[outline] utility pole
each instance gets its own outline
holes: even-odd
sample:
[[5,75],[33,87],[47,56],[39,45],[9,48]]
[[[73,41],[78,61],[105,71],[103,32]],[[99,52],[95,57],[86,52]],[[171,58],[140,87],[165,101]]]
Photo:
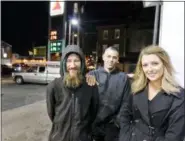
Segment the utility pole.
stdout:
[[160,5],[158,3],[155,7],[155,17],[154,26],[153,39],[153,44],[157,44],[158,28],[159,20],[160,9]]
[[84,6],[82,5],[80,9],[80,11],[78,11],[78,16],[79,24],[77,30],[77,45],[80,46],[81,38],[80,39],[82,31],[82,27],[79,25],[82,25],[82,21],[83,23],[82,19],[84,12]]
[[81,21],[81,15],[83,11],[82,10],[83,6],[82,8],[81,6],[80,11],[78,11],[78,14],[77,14],[79,22],[77,29],[77,45],[80,46],[80,35],[81,37],[80,32],[81,27],[80,29]]
[[84,33],[85,33],[84,29],[86,28],[83,27],[84,21],[84,5],[81,6],[81,9],[80,13],[81,11],[80,16],[80,29],[79,33],[80,31],[79,40],[80,40],[79,44],[81,47],[84,52],[84,39],[85,41],[84,37],[85,39]]
[[160,17],[159,19],[161,4],[162,6],[162,1],[160,0],[154,1],[156,2],[145,1],[143,0],[143,4],[144,8],[151,7],[155,7],[155,17],[154,24],[153,39],[153,44],[157,44],[158,34],[159,21]]
[[80,25],[78,25],[77,28],[77,45],[80,46]]
[[[51,24],[51,20],[50,13],[49,11],[48,18],[48,41],[47,54],[46,52],[47,56],[47,60],[50,61],[51,60],[50,51],[50,34]],[[49,9],[50,11],[50,6],[51,6],[49,3]]]
[[75,36],[74,35],[74,31],[72,34],[72,44],[74,45],[75,44],[74,40]]
[[66,19],[67,15],[67,3],[68,2],[64,1],[64,8],[63,21],[63,37],[62,44],[61,53],[64,47],[65,49],[66,43],[66,39],[67,25]]
[[71,45],[71,21],[69,19],[69,27],[68,40],[68,45]]
[[[73,6],[74,6],[73,9],[73,18],[71,19],[69,19],[69,24],[68,39],[68,43],[69,45],[72,44],[76,44],[80,46],[80,29],[79,25],[80,26],[79,24],[80,20],[78,4],[76,1]],[[72,25],[74,26],[72,29]],[[72,43],[71,42],[72,39]],[[76,26],[78,27],[75,27]]]
[[[76,36],[77,40],[77,43],[76,44],[79,45],[79,6],[77,2],[75,2],[74,5],[74,9],[73,14],[76,19],[77,17],[78,22],[77,29],[77,38]],[[75,39],[74,40],[75,37],[74,36],[75,34],[73,30],[72,40],[73,39],[72,43],[75,44]]]

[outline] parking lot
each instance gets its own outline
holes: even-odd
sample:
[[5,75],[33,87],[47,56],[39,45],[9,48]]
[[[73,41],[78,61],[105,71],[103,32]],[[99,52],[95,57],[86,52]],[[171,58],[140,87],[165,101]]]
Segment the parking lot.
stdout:
[[51,123],[48,117],[46,109],[45,94],[46,96],[46,86],[48,85],[32,84],[28,84],[18,85],[14,83],[11,79],[12,78],[7,78],[3,80],[1,80],[1,95],[2,101],[1,99],[2,107],[1,105],[2,111],[2,118],[1,116],[2,124],[2,141],[46,141],[48,137],[49,132],[51,128]]
[[4,79],[6,80],[2,80],[1,90],[2,98],[2,111],[8,110],[19,107],[26,105],[31,104],[35,102],[40,101],[45,99],[46,90],[46,86],[48,85],[32,84],[28,84],[18,85],[14,83],[11,79]]

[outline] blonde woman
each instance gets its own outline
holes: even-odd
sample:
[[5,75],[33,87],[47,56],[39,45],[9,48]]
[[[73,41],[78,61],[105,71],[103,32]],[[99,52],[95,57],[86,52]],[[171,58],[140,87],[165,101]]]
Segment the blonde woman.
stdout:
[[120,141],[183,141],[185,134],[185,110],[184,91],[175,80],[174,75],[174,70],[170,61],[168,53],[160,47],[156,46],[148,46],[141,51],[133,79],[133,82],[131,86],[132,91],[132,95],[130,95],[130,101],[124,105],[121,111],[120,123],[121,127],[120,137]]

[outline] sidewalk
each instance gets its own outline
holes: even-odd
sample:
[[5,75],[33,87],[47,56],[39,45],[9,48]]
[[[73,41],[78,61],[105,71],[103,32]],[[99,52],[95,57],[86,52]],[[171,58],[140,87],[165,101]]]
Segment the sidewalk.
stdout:
[[47,141],[49,132],[51,128],[51,123],[48,117],[46,110],[46,106],[45,101],[41,101],[30,105],[28,105],[3,112],[2,113],[2,141]]
[[4,79],[12,79],[12,76],[10,75],[1,75],[1,79],[3,80]]

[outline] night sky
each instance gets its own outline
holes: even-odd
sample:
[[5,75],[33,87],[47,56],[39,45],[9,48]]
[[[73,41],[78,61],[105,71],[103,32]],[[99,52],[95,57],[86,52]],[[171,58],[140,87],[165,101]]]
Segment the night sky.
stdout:
[[[12,45],[13,52],[18,53],[22,55],[28,55],[28,50],[31,50],[33,45],[34,46],[47,45],[48,33],[48,22],[49,2],[21,2],[23,1],[17,2],[5,2],[1,2],[1,10],[2,8],[1,15],[2,21],[1,25],[2,35],[1,33],[2,40]],[[79,4],[85,4],[85,14],[84,21],[99,20],[105,20],[109,19],[115,21],[124,22],[126,18],[127,20],[130,19],[133,21],[137,21],[140,17],[140,20],[144,20],[148,19],[150,20],[152,9],[146,9],[143,12],[142,2],[132,2],[132,4],[129,2],[89,2],[82,2]],[[73,2],[68,2],[68,16],[70,16],[72,12],[72,6]],[[99,23],[86,23],[86,26],[92,27],[92,24],[95,28]],[[142,19],[144,13],[145,13],[145,17],[149,18]]]
[[12,45],[12,49],[13,51],[22,55],[26,55],[28,54],[28,50],[32,48],[32,45],[38,46],[40,45],[44,45],[47,43],[48,25],[48,2],[2,2],[1,6],[2,10],[1,14],[2,20],[1,26],[2,32],[1,36],[3,41],[7,42]]

